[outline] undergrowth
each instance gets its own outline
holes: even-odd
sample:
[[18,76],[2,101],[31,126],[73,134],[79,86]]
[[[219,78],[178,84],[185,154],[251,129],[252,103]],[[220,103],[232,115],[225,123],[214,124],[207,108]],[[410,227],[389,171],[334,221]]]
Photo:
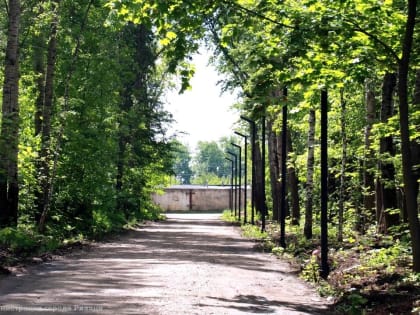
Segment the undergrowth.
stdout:
[[39,233],[36,226],[25,223],[25,219],[20,221],[17,227],[7,227],[0,230],[0,265],[6,266],[15,264],[16,262],[31,256],[35,256],[54,251],[58,249],[91,240],[100,240],[107,236],[112,235],[131,228],[141,222],[147,220],[159,220],[163,219],[159,209],[153,206],[127,218],[122,213],[94,211],[92,215],[91,223],[88,229],[81,229],[70,223],[62,221],[59,216],[53,216],[48,223],[45,233]]
[[[333,226],[329,226],[329,264],[331,272],[327,280],[323,279],[319,276],[320,266],[320,258],[319,254],[320,242],[319,236],[320,232],[319,227],[314,227],[313,234],[315,238],[308,240],[303,236],[302,227],[287,224],[286,237],[286,248],[279,246],[279,224],[272,222],[268,222],[266,232],[261,232],[259,227],[246,224],[241,226],[244,236],[258,241],[263,248],[290,261],[299,271],[299,276],[306,281],[312,283],[316,288],[320,295],[335,301],[333,311],[339,314],[418,314],[420,310],[420,274],[411,272],[411,247],[406,232],[402,231],[397,237],[377,234],[374,227],[369,228],[363,236],[348,227],[346,228],[343,242],[337,242],[337,229]],[[229,216],[230,222],[236,222],[234,216]]]

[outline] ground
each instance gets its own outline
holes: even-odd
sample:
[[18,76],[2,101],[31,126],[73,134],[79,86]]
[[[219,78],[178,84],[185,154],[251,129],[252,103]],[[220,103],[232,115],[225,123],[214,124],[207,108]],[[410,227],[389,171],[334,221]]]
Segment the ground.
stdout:
[[63,256],[55,257],[51,261],[15,270],[14,274],[0,277],[0,313],[9,314],[147,314],[283,314],[326,314],[329,302],[317,295],[315,290],[298,278],[294,269],[287,263],[267,254],[256,251],[252,242],[241,237],[239,228],[222,222],[219,214],[170,214],[166,221],[149,223],[107,242],[98,243]]

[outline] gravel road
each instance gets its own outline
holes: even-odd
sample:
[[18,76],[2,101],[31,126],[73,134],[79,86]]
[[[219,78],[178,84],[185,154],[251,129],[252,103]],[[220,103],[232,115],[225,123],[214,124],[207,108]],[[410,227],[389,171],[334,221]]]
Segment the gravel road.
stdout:
[[241,237],[239,228],[226,224],[219,219],[220,214],[168,214],[168,220],[149,224],[125,234],[109,242],[101,243],[45,263],[28,267],[25,271],[0,278],[0,314],[171,314],[307,314],[326,314],[327,302],[319,297],[309,286],[297,278],[287,263],[272,256],[255,251],[253,243]]

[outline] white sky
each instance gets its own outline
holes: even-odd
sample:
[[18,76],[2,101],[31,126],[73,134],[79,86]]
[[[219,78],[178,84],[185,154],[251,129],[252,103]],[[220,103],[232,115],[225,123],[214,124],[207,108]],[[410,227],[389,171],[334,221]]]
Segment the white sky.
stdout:
[[221,137],[230,136],[233,132],[234,123],[239,119],[239,114],[231,107],[237,100],[236,95],[232,95],[228,92],[221,95],[221,87],[216,85],[220,77],[213,67],[207,65],[209,56],[205,53],[193,56],[193,62],[196,68],[194,76],[190,82],[192,89],[178,95],[176,89],[167,94],[165,108],[172,113],[175,121],[173,125],[173,129],[168,132],[173,133],[175,131],[187,133],[184,135],[179,135],[178,138],[181,142],[189,146],[191,150],[194,150],[198,141],[218,141]]

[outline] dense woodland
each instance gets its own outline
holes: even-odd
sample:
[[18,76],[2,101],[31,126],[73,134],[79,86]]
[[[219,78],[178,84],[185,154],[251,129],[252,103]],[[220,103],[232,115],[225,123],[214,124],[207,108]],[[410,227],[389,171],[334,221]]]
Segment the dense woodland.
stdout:
[[[349,241],[358,235],[386,236],[391,238],[391,243],[404,243],[411,259],[409,267],[420,273],[419,182],[420,176],[420,59],[419,2],[414,0],[280,1],[222,0],[218,1],[144,0],[9,0],[0,3],[0,22],[3,26],[0,36],[2,101],[0,147],[0,236],[3,246],[51,246],[66,238],[102,235],[133,220],[156,217],[158,212],[150,201],[149,194],[180,169],[191,175],[188,150],[165,133],[172,119],[162,106],[165,91],[175,85],[181,92],[188,88],[188,82],[194,72],[190,57],[203,45],[213,52],[212,62],[226,78],[221,84],[226,92],[240,90],[240,102],[235,105],[243,115],[256,122],[255,179],[257,185],[267,182],[266,195],[255,195],[258,212],[274,222],[281,216],[281,209],[287,209],[288,226],[297,226],[306,239],[317,238],[320,196],[320,129],[320,94],[328,98],[328,221],[337,242]],[[230,165],[226,160],[200,168],[204,163],[196,163],[196,173],[228,178]],[[221,151],[220,160],[231,141],[243,146],[243,138],[227,136],[220,145],[202,143],[199,151],[205,159],[207,150]],[[251,136],[249,125],[238,118],[238,131]],[[215,179],[187,176],[182,182],[209,182]],[[288,198],[283,208],[281,194],[285,190]],[[288,117],[287,133],[282,127],[286,113]],[[266,160],[265,176],[261,176],[262,160]],[[280,182],[282,172],[287,172],[287,183]]]

